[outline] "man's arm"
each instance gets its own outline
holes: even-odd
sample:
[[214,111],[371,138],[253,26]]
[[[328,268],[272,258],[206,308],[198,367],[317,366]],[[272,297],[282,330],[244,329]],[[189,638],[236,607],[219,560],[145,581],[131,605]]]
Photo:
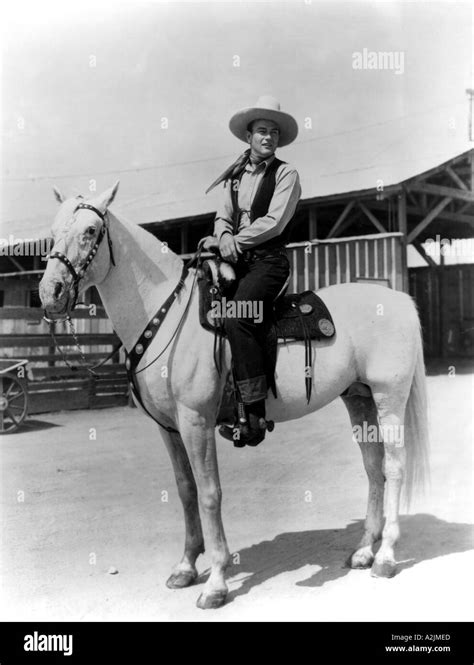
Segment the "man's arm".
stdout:
[[256,247],[264,242],[281,234],[284,229],[293,216],[301,194],[301,188],[297,171],[291,167],[280,168],[276,178],[275,190],[267,214],[257,219],[249,226],[241,230],[234,238],[240,251],[242,251]]
[[233,235],[233,210],[231,192],[231,184],[229,181],[224,188],[220,207],[217,211],[214,226],[213,235],[217,237],[218,241],[220,241],[222,235],[227,232]]

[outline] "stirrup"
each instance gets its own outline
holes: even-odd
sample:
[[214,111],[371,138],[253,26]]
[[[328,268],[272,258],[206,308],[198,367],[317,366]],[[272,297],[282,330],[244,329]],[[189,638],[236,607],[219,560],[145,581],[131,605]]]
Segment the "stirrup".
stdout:
[[[274,429],[274,421],[267,421],[262,417],[258,418],[250,415],[252,427],[247,420],[239,417],[239,421],[233,425],[224,424],[219,427],[219,432],[223,438],[233,442],[235,447],[244,447],[245,445],[256,446],[263,441],[267,430],[270,432]],[[238,436],[235,435],[238,431]]]

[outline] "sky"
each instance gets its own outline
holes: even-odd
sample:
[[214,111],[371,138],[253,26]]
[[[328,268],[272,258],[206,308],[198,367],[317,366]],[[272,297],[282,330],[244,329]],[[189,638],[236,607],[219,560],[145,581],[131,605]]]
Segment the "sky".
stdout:
[[[376,177],[394,181],[434,165],[473,146],[467,142],[468,105],[465,89],[472,86],[472,10],[470,2],[319,2],[307,0],[284,2],[63,2],[12,3],[2,19],[1,113],[2,117],[0,222],[5,232],[14,220],[26,220],[31,226],[48,224],[56,211],[51,189],[54,184],[69,195],[107,188],[118,178],[121,182],[117,205],[138,222],[215,209],[215,193],[205,198],[204,189],[246,147],[229,132],[228,121],[237,109],[253,105],[258,96],[269,93],[280,100],[282,109],[293,114],[301,128],[296,142],[278,155],[299,168],[305,197],[373,185]],[[354,54],[364,50],[403,53],[403,72],[353,68]]]

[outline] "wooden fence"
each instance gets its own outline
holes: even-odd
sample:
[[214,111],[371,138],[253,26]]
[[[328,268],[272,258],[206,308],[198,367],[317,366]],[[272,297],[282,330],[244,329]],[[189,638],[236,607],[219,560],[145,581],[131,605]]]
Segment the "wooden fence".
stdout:
[[391,233],[322,240],[292,244],[287,248],[292,269],[292,280],[289,291],[294,292],[310,289],[317,290],[330,285],[348,282],[372,282],[379,283],[398,290],[404,290],[404,260],[403,235],[399,233]]
[[[81,354],[72,337],[68,334],[65,322],[55,324],[56,340],[66,354],[69,363],[78,368],[74,371],[66,365],[61,354],[54,344],[39,309],[7,307],[0,309],[0,345],[3,357],[22,358],[28,359],[27,373],[29,402],[28,413],[34,414],[52,411],[124,405],[128,403],[128,385],[125,367],[118,354],[95,372],[97,376],[91,375],[82,364]],[[102,308],[97,308],[96,316],[91,317],[88,310],[78,310],[73,313],[73,324],[76,330],[80,348],[89,366],[105,358],[120,341],[111,329],[111,325]],[[95,328],[103,331],[90,331]]]

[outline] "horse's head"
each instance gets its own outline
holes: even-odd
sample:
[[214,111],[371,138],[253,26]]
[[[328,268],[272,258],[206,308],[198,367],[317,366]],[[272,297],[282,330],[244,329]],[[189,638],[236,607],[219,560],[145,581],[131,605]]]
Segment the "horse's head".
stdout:
[[114,198],[120,182],[116,182],[114,186],[99,195],[87,200],[81,196],[65,199],[58,190],[54,188],[55,197],[61,204],[52,226],[53,247],[50,253],[45,271],[40,283],[39,290],[40,297],[46,316],[50,319],[65,319],[75,306],[78,294],[94,284],[100,284],[107,274],[113,262],[113,255],[108,226],[107,208]]

